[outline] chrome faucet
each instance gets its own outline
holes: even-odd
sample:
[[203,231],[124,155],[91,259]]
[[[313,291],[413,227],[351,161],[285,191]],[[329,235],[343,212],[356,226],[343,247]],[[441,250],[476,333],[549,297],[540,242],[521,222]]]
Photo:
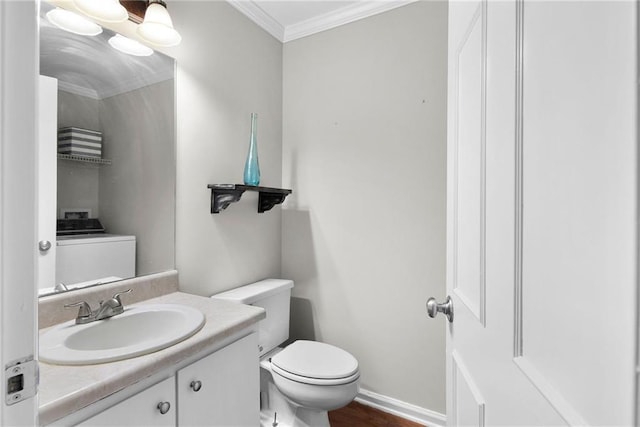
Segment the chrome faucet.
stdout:
[[58,283],[54,288],[54,293],[65,292],[69,290],[67,286],[64,283],[60,282],[62,283]]
[[117,293],[111,298],[105,301],[101,301],[99,306],[94,312],[86,301],[82,301],[64,305],[65,308],[69,308],[77,306],[80,306],[75,322],[77,324],[84,324],[99,320],[101,320],[115,316],[124,312],[124,308],[121,301],[120,296],[126,293],[130,293],[133,289],[127,289],[129,290]]

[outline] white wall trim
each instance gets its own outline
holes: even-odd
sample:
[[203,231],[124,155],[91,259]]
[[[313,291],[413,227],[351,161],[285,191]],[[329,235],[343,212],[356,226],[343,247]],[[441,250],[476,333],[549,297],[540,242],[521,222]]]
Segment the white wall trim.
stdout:
[[228,3],[246,16],[270,34],[281,42],[283,42],[285,33],[285,28],[277,21],[268,14],[252,0],[247,1],[245,0],[227,0]]
[[386,396],[363,389],[361,388],[355,400],[360,403],[374,408],[423,425],[433,427],[442,427],[446,425],[446,415],[435,411],[433,411],[411,404]]
[[397,8],[419,0],[381,0],[362,2],[341,8],[335,11],[294,24],[285,27],[268,14],[253,0],[227,0],[227,2],[281,42],[284,43],[327,30],[365,18]]
[[96,90],[87,88],[77,85],[63,81],[59,81],[58,86],[59,90],[81,96],[89,98],[96,100],[100,100],[101,98]]
[[118,84],[107,87],[99,91],[67,82],[59,81],[58,88],[63,91],[92,99],[101,100],[153,85],[174,78],[173,73],[173,69],[170,70],[161,70],[151,78],[133,78],[129,80],[125,80],[118,82]]
[[415,2],[416,0],[393,0],[391,1],[380,1],[360,2],[314,18],[306,20],[296,24],[290,25],[285,28],[283,41],[284,43],[330,29],[343,25],[381,13]]

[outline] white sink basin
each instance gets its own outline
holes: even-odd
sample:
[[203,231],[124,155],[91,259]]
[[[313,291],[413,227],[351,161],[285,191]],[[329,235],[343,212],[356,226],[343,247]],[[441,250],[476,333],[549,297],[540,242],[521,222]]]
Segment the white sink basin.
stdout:
[[39,347],[40,360],[48,363],[66,365],[85,365],[109,362],[126,359],[150,353],[173,345],[190,337],[200,330],[205,322],[204,315],[198,310],[188,306],[172,304],[142,304],[142,305],[126,307],[124,313],[110,318],[82,325],[76,325],[73,320],[52,328],[40,336]]

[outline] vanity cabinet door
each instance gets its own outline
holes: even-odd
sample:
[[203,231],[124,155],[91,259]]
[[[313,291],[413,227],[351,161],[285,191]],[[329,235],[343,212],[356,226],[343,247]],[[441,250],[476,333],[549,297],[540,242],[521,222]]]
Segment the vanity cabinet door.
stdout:
[[233,426],[254,427],[260,425],[259,404],[259,362],[257,334],[253,333],[184,368],[177,373],[177,390],[179,410],[178,417],[178,427],[195,426],[229,427]]
[[146,426],[175,426],[176,420],[175,378],[171,377],[121,402],[77,425],[80,426],[129,426],[133,427]]

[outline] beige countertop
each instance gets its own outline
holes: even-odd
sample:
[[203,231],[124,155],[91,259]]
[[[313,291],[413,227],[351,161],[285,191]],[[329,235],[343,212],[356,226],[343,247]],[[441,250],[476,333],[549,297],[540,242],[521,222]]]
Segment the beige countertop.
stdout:
[[[174,292],[144,301],[135,305],[148,303],[152,304],[167,303],[188,305],[198,309],[205,315],[206,323],[200,331],[186,340],[165,349],[141,356],[120,361],[93,365],[73,366],[54,365],[40,362],[39,413],[41,426],[55,421],[148,377],[160,372],[197,353],[214,347],[230,336],[252,326],[266,316],[262,308],[230,303],[179,292]],[[40,329],[40,334],[45,333],[48,329]]]

